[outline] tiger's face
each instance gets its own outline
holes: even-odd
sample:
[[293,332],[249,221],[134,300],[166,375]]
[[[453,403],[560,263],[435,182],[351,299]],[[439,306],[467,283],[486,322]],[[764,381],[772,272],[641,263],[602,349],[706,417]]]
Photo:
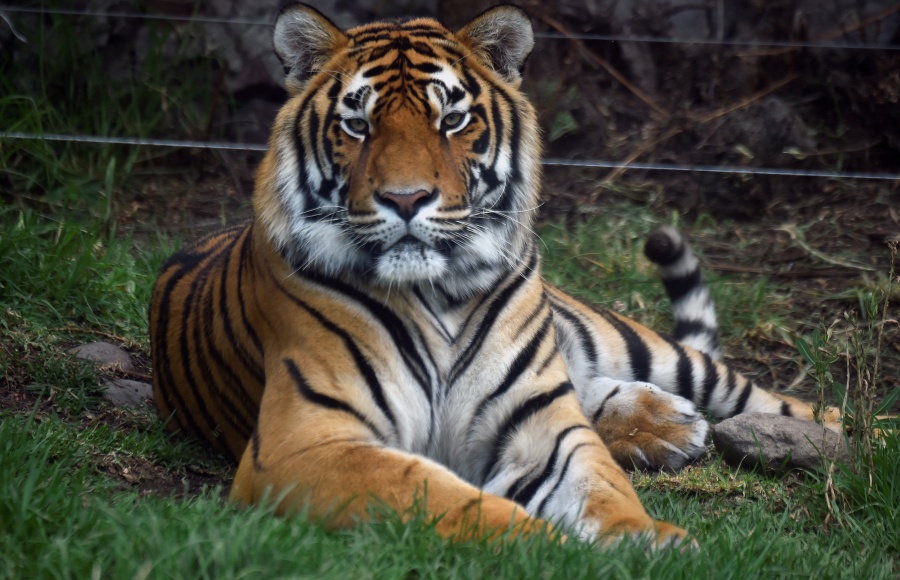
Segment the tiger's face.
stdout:
[[342,32],[311,7],[300,4],[286,8],[276,22],[274,45],[285,67],[290,99],[277,117],[268,154],[261,169],[255,202],[258,217],[274,243],[296,268],[359,278],[391,288],[426,282],[461,296],[486,287],[519,261],[527,240],[538,196],[540,148],[533,109],[519,89],[521,68],[533,44],[531,25],[521,11],[510,6],[492,10],[455,33],[431,19],[382,22]]

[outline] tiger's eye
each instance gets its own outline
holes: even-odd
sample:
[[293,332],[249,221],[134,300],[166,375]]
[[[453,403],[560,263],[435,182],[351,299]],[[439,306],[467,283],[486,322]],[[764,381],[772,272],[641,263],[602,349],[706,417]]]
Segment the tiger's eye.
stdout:
[[466,116],[462,113],[456,112],[451,112],[443,118],[442,123],[444,129],[452,129],[458,127],[462,123]]
[[358,117],[346,119],[346,123],[350,130],[357,133],[366,133],[368,130],[368,124],[366,120]]

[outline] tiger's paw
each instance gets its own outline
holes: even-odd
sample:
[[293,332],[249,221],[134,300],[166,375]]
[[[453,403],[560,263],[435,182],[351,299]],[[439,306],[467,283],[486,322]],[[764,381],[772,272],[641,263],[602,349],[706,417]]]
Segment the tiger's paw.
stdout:
[[667,522],[659,520],[654,520],[654,530],[650,536],[646,536],[648,543],[648,547],[653,551],[676,549],[683,552],[698,550],[700,546],[695,539],[689,535],[687,531],[677,526]]
[[678,470],[702,455],[706,449],[705,443],[709,427],[692,402],[679,396],[668,393],[649,383],[636,382],[620,384],[615,394],[607,399],[596,423],[596,429],[615,460],[626,469]]
[[647,527],[646,522],[639,522],[631,523],[625,522],[617,524],[608,533],[601,537],[601,544],[608,548],[617,545],[626,538],[643,547],[648,551],[653,552],[664,550],[675,549],[682,551],[691,551],[699,548],[698,543],[689,534],[686,530],[667,522],[659,520],[652,520],[652,527]]

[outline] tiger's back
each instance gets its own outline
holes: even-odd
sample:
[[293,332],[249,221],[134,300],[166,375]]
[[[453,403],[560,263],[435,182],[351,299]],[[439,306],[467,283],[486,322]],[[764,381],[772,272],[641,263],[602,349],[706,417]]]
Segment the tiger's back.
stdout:
[[161,417],[169,421],[169,427],[207,441],[236,458],[242,453],[256,422],[265,379],[263,346],[254,312],[247,312],[253,285],[252,279],[260,273],[251,257],[252,225],[245,223],[212,233],[171,256],[162,267],[154,288],[150,312],[150,326],[154,383],[154,397]]

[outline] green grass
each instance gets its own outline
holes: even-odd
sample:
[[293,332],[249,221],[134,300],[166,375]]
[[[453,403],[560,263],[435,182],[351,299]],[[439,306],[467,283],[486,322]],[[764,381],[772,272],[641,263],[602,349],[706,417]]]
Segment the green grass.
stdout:
[[[405,524],[395,516],[348,531],[331,532],[302,518],[276,518],[263,509],[237,510],[221,500],[217,490],[184,499],[140,495],[105,475],[101,468],[109,457],[140,458],[174,474],[193,464],[208,464],[229,471],[201,448],[169,437],[155,418],[140,414],[125,417],[117,425],[93,424],[85,417],[103,413],[106,405],[91,395],[98,379],[96,372],[64,356],[58,349],[73,337],[53,328],[72,322],[101,331],[115,331],[139,345],[146,340],[145,294],[162,255],[155,247],[144,253],[124,239],[96,237],[88,227],[62,224],[7,210],[2,232],[15,236],[15,251],[0,254],[15,284],[5,284],[0,297],[3,312],[0,348],[32,354],[22,362],[3,363],[7,389],[29,384],[85,394],[74,403],[50,407],[37,400],[38,414],[0,412],[0,519],[4,574],[9,577],[216,577],[304,575],[343,577],[352,574],[375,577],[437,576],[688,577],[754,577],[780,575],[886,578],[898,573],[900,507],[900,444],[895,437],[878,450],[874,485],[852,470],[837,471],[835,485],[839,499],[836,515],[826,506],[824,481],[813,476],[782,478],[730,470],[713,459],[674,476],[637,476],[636,484],[651,514],[690,528],[703,546],[698,553],[645,554],[639,547],[626,545],[607,552],[573,542],[559,547],[540,538],[507,544],[445,543],[419,519]],[[589,259],[601,264],[608,258],[632,279],[634,289],[652,285],[630,270],[635,251]],[[572,266],[551,247],[550,269],[564,271]],[[38,272],[45,284],[24,281],[28,272]],[[129,276],[136,286],[125,292],[120,281]],[[573,250],[585,259],[591,245]]]
[[[883,578],[896,574],[897,527],[884,518],[873,519],[869,503],[854,506],[868,514],[866,518],[847,512],[844,527],[823,524],[824,509],[815,484],[794,477],[785,481],[756,474],[732,474],[715,464],[690,471],[690,476],[639,477],[638,484],[647,507],[658,516],[678,521],[694,530],[703,547],[696,553],[645,554],[638,546],[623,545],[605,552],[573,541],[561,547],[542,538],[506,543],[446,543],[419,519],[406,524],[394,516],[350,530],[331,532],[303,518],[277,518],[263,509],[239,510],[220,500],[214,490],[186,500],[153,497],[145,498],[116,488],[91,468],[90,456],[107,446],[108,434],[81,431],[57,419],[38,422],[22,415],[4,417],[0,427],[0,518],[5,533],[0,536],[4,576],[14,578],[53,577],[239,577],[247,575],[281,576],[446,577],[593,577],[738,578],[788,575]],[[897,503],[878,507],[897,513]]]

